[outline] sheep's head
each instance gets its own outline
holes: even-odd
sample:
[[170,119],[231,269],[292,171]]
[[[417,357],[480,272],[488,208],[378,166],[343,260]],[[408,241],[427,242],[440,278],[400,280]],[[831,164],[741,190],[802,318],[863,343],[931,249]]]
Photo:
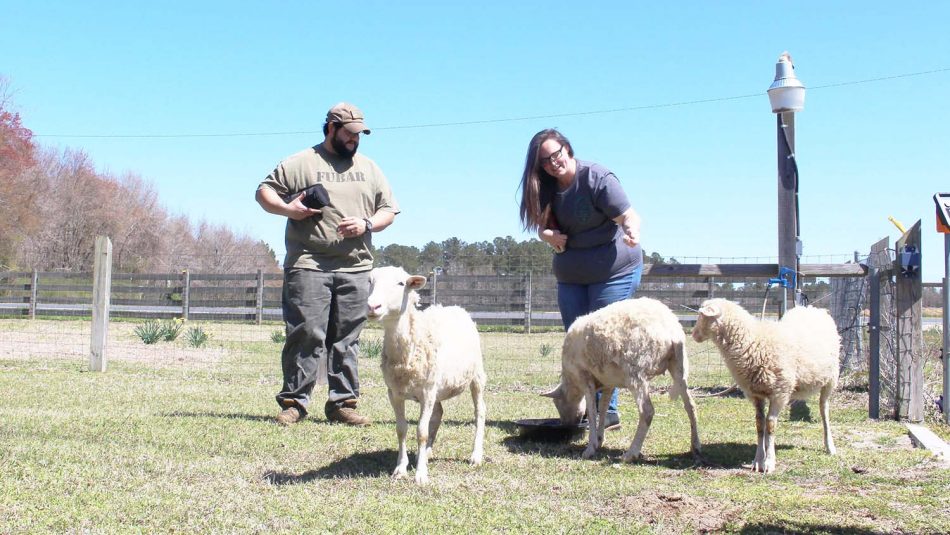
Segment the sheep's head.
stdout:
[[380,321],[387,317],[396,317],[406,311],[409,306],[416,306],[419,300],[418,294],[414,291],[423,288],[427,281],[424,276],[410,275],[401,268],[390,266],[373,269],[370,275],[370,281],[371,287],[368,299],[368,317]]
[[585,399],[583,391],[581,389],[573,387],[562,380],[561,384],[553,390],[541,394],[542,396],[552,398],[559,415],[560,420],[563,425],[571,426],[579,424],[584,415],[585,409]]
[[692,338],[698,342],[702,342],[712,337],[717,326],[718,321],[722,315],[722,309],[720,305],[707,299],[702,305],[699,310],[697,321],[692,331]]

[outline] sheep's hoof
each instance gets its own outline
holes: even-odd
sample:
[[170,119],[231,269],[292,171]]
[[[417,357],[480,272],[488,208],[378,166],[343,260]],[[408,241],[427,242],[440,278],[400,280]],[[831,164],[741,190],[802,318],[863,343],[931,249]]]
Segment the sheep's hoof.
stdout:
[[633,454],[629,453],[624,453],[621,457],[621,461],[625,463],[638,462],[644,459],[642,453]]
[[596,454],[596,450],[594,448],[588,447],[583,451],[582,456],[583,459],[589,459],[593,458]]
[[422,486],[427,485],[429,481],[428,477],[426,473],[417,472],[416,476],[415,477],[415,481],[418,485]]
[[393,471],[392,475],[392,479],[399,479],[405,477],[407,474],[407,468],[403,466],[399,466]]
[[775,471],[775,467],[773,463],[770,467],[769,463],[754,463],[752,469],[753,471],[767,474]]
[[478,453],[480,454],[472,454],[472,455],[469,460],[470,464],[477,466],[482,464],[483,460],[482,454]]
[[694,462],[694,465],[705,466],[709,466],[710,462],[702,453],[700,450],[692,450],[692,454]]

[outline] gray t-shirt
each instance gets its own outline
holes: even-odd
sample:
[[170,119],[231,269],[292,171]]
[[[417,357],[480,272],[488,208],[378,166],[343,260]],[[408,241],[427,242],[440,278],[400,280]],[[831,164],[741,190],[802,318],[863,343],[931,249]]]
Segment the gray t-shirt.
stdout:
[[568,238],[565,251],[553,256],[553,270],[558,282],[577,284],[590,284],[604,282],[613,278],[626,275],[642,264],[642,250],[640,246],[631,247],[623,242],[623,230],[612,220],[632,206],[618,180],[613,173],[601,165],[576,159],[577,166],[574,182],[568,188],[553,195],[552,204],[553,212],[561,232],[567,234]]
[[344,216],[367,218],[381,210],[399,214],[399,207],[381,170],[373,161],[357,152],[352,158],[343,158],[327,151],[321,144],[293,155],[281,162],[259,186],[272,189],[283,197],[301,191],[314,184],[323,184],[329,194],[330,204],[322,208],[322,214],[298,221],[288,218],[285,236],[287,251],[284,266],[330,272],[358,272],[373,268],[371,248],[372,232],[356,237],[343,237],[335,230]]

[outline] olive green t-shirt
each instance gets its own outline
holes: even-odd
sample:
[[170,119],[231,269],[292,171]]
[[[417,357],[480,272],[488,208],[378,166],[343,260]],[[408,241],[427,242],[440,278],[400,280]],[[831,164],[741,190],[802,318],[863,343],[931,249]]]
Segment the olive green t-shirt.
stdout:
[[371,248],[372,232],[357,237],[345,238],[336,231],[343,217],[369,218],[381,210],[399,214],[399,208],[383,173],[373,161],[359,153],[350,158],[343,158],[326,150],[321,144],[287,157],[264,180],[258,188],[270,188],[283,198],[318,183],[323,184],[327,191],[330,201],[329,205],[322,208],[322,213],[301,221],[288,218],[285,235],[286,253],[284,268],[301,268],[329,272],[358,272],[373,268]]

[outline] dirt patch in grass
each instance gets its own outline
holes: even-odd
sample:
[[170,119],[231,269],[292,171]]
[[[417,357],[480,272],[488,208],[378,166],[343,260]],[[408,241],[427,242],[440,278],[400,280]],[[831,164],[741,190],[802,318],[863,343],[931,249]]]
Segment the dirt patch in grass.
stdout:
[[643,492],[636,495],[622,497],[610,506],[614,514],[620,513],[627,517],[633,517],[652,527],[658,533],[678,533],[685,531],[704,533],[720,531],[730,522],[736,518],[738,513],[737,509],[716,500],[671,492]]

